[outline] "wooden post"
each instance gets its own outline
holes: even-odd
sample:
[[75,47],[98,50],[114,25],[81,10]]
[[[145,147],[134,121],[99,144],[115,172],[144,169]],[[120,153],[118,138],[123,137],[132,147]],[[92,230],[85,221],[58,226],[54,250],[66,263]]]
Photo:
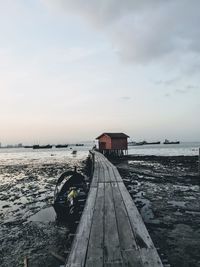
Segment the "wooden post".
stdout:
[[29,263],[28,265],[28,258],[27,255],[24,259],[24,267],[28,267]]
[[199,150],[199,154],[198,167],[198,174],[200,178],[200,147]]

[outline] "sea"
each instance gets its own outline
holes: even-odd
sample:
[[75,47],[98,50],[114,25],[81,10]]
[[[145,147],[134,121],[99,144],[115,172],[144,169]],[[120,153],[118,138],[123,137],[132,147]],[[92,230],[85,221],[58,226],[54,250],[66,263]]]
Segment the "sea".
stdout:
[[[43,163],[64,162],[68,159],[73,162],[74,161],[75,162],[83,159],[88,156],[89,151],[92,147],[93,143],[88,143],[83,146],[75,146],[73,145],[66,148],[57,148],[53,147],[50,149],[44,149],[20,148],[0,148],[0,165],[5,164],[7,165],[12,164],[16,164]],[[73,153],[71,152],[76,151],[77,153]]]
[[179,144],[165,144],[151,145],[131,146],[128,147],[128,154],[130,155],[134,154],[135,155],[146,155],[165,156],[195,156],[199,155],[200,143],[200,142],[182,142]]
[[[94,145],[94,142],[88,142],[81,146],[70,146],[67,148],[57,148],[53,147],[52,149],[43,149],[21,148],[0,148],[0,165],[4,164],[8,165],[9,164],[19,164],[24,163],[24,164],[32,162],[37,163],[43,163],[47,162],[52,163],[56,161],[62,162],[68,159],[75,162],[79,160],[83,159],[88,156],[89,150],[91,150]],[[199,155],[200,142],[182,142],[179,144],[172,144],[144,145],[136,146],[128,145],[128,155],[145,155],[168,156],[195,156]],[[71,152],[76,149],[77,153],[75,155]]]

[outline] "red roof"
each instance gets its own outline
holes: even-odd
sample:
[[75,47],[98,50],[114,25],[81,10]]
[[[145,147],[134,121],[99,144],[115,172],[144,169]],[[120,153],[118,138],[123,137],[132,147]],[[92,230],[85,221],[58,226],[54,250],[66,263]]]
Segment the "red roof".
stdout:
[[108,136],[112,139],[128,138],[129,138],[129,136],[123,133],[104,133],[102,134],[95,139],[100,139],[103,135],[107,135]]

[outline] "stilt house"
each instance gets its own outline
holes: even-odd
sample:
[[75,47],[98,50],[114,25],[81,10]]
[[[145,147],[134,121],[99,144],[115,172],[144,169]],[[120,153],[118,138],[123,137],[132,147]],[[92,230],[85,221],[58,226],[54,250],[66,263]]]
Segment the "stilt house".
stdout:
[[102,134],[96,138],[99,142],[99,151],[104,154],[109,155],[114,155],[121,156],[128,153],[128,145],[127,138],[129,138],[129,136],[123,133],[104,133]]

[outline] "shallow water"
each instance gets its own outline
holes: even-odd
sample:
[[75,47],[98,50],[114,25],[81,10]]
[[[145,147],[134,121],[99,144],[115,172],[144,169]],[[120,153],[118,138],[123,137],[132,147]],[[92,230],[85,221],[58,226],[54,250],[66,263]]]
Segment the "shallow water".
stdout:
[[50,207],[43,209],[28,218],[28,221],[35,222],[54,222],[56,219],[56,215],[55,211],[53,207]]
[[0,244],[0,267],[23,266],[23,260],[26,255],[29,259],[29,267],[36,267],[43,266],[52,267],[60,266],[61,262],[56,259],[52,255],[52,251],[66,258],[64,251],[68,250],[69,242],[69,230],[67,226],[57,223],[55,213],[52,207],[53,195],[56,183],[59,176],[66,170],[73,170],[75,165],[80,172],[84,172],[86,157],[87,159],[89,147],[76,148],[77,152],[74,156],[70,148],[66,149],[37,150],[27,149],[0,149]]

